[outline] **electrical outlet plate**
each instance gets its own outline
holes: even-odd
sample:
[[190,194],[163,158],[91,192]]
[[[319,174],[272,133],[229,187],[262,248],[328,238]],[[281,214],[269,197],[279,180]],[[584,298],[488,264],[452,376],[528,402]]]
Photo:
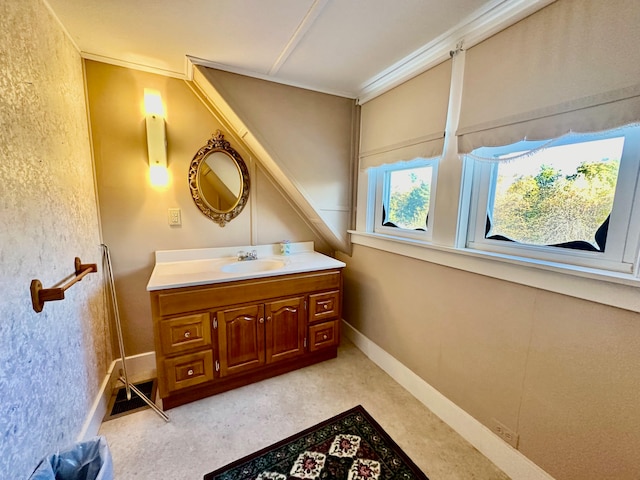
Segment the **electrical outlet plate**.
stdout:
[[507,427],[496,419],[492,419],[492,431],[510,445],[514,448],[517,448],[519,439],[519,435],[515,432]]
[[170,226],[180,226],[181,224],[181,212],[180,208],[169,208],[168,211],[168,222]]

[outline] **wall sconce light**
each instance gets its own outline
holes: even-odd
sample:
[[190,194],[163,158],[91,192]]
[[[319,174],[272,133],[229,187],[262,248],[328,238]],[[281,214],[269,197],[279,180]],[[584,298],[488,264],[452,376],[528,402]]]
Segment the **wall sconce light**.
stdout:
[[144,89],[144,95],[148,156],[150,169],[149,171],[151,184],[155,186],[166,186],[168,182],[166,143],[166,135],[164,115],[164,110],[161,97],[158,91],[148,89]]

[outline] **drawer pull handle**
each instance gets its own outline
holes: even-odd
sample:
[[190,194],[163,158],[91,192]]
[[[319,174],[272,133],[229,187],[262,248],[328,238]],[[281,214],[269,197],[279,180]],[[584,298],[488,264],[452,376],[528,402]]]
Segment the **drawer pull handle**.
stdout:
[[187,331],[184,333],[184,337],[186,338],[190,338],[191,335],[189,331]]
[[193,369],[189,369],[187,372],[188,377],[189,376],[192,376],[194,374],[194,370]]
[[326,310],[330,307],[329,306],[328,304],[324,304],[323,306],[324,310]]
[[328,337],[325,333],[323,336],[323,340],[327,340]]

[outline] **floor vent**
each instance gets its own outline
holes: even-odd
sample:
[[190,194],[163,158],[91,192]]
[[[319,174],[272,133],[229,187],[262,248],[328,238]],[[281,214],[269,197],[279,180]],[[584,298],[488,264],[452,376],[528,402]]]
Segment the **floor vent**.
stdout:
[[[125,387],[123,386],[112,394],[104,421],[110,420],[125,415],[143,410],[149,408],[145,401],[140,398],[132,389],[131,394],[131,399],[127,401]],[[149,400],[154,401],[156,390],[156,380],[152,379],[144,382],[134,384],[136,388],[142,392]]]

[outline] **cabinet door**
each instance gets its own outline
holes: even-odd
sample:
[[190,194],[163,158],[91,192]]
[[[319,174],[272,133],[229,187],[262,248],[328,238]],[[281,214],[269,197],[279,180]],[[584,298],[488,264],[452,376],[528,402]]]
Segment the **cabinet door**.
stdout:
[[266,326],[266,362],[270,363],[299,356],[304,353],[304,343],[306,327],[306,318],[304,297],[300,296],[272,302],[265,304]]
[[265,340],[264,305],[248,305],[241,307],[217,311],[220,372],[220,376],[232,375],[256,368],[265,364]]

